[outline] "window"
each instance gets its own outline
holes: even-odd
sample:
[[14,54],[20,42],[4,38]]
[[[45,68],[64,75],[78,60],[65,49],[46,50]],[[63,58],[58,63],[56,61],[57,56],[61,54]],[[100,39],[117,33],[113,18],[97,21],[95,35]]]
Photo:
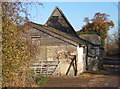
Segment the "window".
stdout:
[[40,44],[41,36],[31,36],[32,43],[39,44]]

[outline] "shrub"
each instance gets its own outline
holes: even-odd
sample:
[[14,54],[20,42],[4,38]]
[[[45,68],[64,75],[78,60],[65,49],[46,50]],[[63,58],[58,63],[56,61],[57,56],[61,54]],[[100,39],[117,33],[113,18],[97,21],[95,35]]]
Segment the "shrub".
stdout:
[[38,85],[42,85],[47,83],[48,81],[48,77],[40,74],[39,73],[36,77],[36,82]]

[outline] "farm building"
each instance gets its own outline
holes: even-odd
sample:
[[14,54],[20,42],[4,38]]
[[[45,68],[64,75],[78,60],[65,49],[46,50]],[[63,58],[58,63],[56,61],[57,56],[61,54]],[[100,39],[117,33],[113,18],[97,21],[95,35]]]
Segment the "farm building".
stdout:
[[[81,30],[78,32],[80,33],[79,36],[81,38],[92,43],[96,45],[98,45],[99,49],[98,63],[98,66],[101,70],[103,67],[103,49],[104,51],[103,47],[99,46],[101,45],[101,38],[97,33],[89,32],[84,32]],[[91,53],[92,51],[92,50],[88,50],[88,53]],[[93,49],[94,51],[96,47],[94,45],[94,49]],[[88,55],[89,58],[91,55]],[[90,69],[90,67],[87,68]],[[91,49],[91,48],[90,47],[90,49]],[[90,59],[91,61],[91,58]]]
[[[28,32],[29,36],[32,41],[32,45],[33,44],[37,45],[38,51],[35,55],[36,56],[35,61],[32,66],[33,67],[30,67],[34,69],[36,73],[39,73],[47,75],[78,75],[81,73],[82,73],[88,69],[93,70],[97,70],[98,68],[98,61],[100,54],[100,46],[90,42],[83,39],[78,36],[77,35],[75,31],[63,13],[58,7],[55,7],[55,8],[53,12],[45,24],[43,25],[32,22],[28,22],[28,27],[29,25],[30,29]],[[89,56],[90,55],[92,56]]]

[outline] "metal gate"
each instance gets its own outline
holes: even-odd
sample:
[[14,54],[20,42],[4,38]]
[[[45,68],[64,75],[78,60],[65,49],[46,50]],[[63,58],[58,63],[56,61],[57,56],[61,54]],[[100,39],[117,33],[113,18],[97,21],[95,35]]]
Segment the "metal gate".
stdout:
[[36,74],[40,73],[38,74],[49,75],[54,75],[54,73],[58,66],[60,62],[59,60],[55,60],[51,61],[37,61],[34,63],[33,63],[32,67],[29,67],[33,69]]

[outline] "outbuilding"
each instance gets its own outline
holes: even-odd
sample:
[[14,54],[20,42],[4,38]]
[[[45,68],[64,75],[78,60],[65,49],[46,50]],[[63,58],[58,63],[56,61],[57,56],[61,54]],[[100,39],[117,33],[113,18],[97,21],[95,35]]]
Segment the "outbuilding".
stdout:
[[[98,68],[97,59],[98,61],[99,51],[99,45],[95,45],[95,44],[90,42],[83,39],[78,36],[68,20],[67,19],[61,10],[57,7],[56,6],[53,12],[45,24],[43,25],[32,22],[28,22],[28,27],[29,25],[30,29],[28,32],[29,36],[32,41],[32,44],[36,45],[38,50],[34,57],[36,57],[34,62],[31,68],[35,70],[35,73],[39,73],[47,75],[80,75],[78,74],[82,73],[91,67],[92,67],[91,70],[94,69],[96,70]],[[92,55],[96,56],[95,57],[92,61],[90,57],[88,57],[89,53],[89,50],[93,49],[91,48],[95,48],[94,52],[96,53]],[[95,64],[90,64],[93,63]]]

